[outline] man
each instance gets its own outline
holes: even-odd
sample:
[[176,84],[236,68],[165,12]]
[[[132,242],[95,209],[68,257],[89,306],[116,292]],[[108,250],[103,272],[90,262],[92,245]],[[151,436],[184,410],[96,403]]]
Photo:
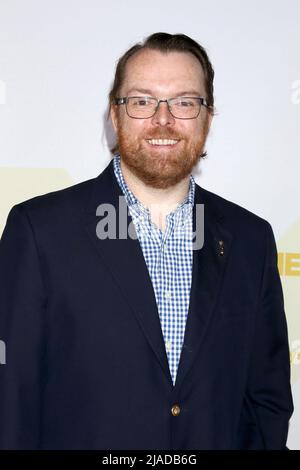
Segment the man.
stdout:
[[0,336],[6,345],[6,364],[0,368],[0,448],[14,449],[286,449],[288,422],[293,410],[287,331],[273,232],[269,223],[237,205],[198,186],[190,172],[205,154],[204,147],[213,114],[213,69],[204,49],[188,36],[157,33],[130,49],[119,61],[110,97],[110,111],[117,138],[117,155],[97,178],[17,204],[10,212],[0,245]]

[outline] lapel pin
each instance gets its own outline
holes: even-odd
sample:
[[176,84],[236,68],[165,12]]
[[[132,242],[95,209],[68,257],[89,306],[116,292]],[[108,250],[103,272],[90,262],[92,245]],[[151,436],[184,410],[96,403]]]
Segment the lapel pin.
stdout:
[[219,240],[218,243],[218,254],[221,256],[225,255],[224,254],[224,242],[223,240]]

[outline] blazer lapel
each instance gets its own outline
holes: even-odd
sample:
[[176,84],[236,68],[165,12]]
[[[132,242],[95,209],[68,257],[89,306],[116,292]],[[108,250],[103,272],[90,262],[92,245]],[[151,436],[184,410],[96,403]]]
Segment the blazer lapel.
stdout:
[[[96,215],[96,210],[99,204],[111,204],[116,210],[116,231],[117,235],[120,229],[119,212],[119,196],[124,196],[116,180],[113,169],[113,162],[112,160],[105,170],[96,178],[93,193],[87,207],[87,212],[84,217],[84,222],[89,237],[111,276],[118,286],[124,298],[133,312],[144,334],[168,379],[172,383],[159,316],[152,284],[140,245],[139,240],[128,237],[123,239],[98,239],[96,232],[96,227],[100,217]],[[128,211],[126,211],[126,229],[129,224],[133,227],[132,219]]]
[[[113,169],[113,161],[111,161],[104,171],[96,178],[92,194],[87,206],[84,216],[84,223],[89,237],[98,254],[106,266],[108,271],[137,319],[144,334],[159,362],[172,388],[173,387],[154,291],[139,241],[130,237],[122,239],[117,237],[120,229],[119,208],[119,197],[123,194],[116,180]],[[180,386],[190,368],[195,360],[212,316],[220,288],[225,265],[228,257],[232,237],[230,233],[222,224],[222,216],[213,208],[205,190],[196,185],[194,210],[193,211],[193,230],[203,230],[202,226],[196,223],[196,204],[204,204],[204,244],[202,248],[193,251],[193,271],[189,311],[185,331],[184,341],[175,385],[176,389]],[[116,210],[116,227],[117,239],[106,238],[101,240],[97,237],[96,228],[99,218],[96,214],[97,207],[101,204],[111,204]],[[129,211],[126,211],[126,227],[133,224]],[[220,254],[220,240],[224,244],[224,254]]]
[[196,204],[204,204],[204,243],[202,248],[193,251],[193,268],[189,310],[186,324],[184,340],[175,385],[177,389],[181,384],[196,358],[204,338],[215,309],[216,302],[218,298],[225,267],[230,251],[232,236],[223,224],[222,216],[212,204],[207,191],[196,185],[194,210],[193,213],[193,229],[195,234],[197,230],[199,238],[199,230],[203,230],[203,224],[196,224]]

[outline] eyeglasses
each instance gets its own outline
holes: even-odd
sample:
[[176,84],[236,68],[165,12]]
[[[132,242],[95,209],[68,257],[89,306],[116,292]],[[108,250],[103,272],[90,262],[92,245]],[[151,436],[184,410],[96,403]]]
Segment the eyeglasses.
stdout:
[[158,100],[157,98],[146,96],[129,96],[131,97],[116,98],[113,102],[117,105],[125,104],[126,110],[129,117],[137,119],[145,119],[153,117],[161,103],[166,102],[168,106],[168,109],[172,116],[179,119],[194,119],[198,117],[202,105],[208,108],[211,108],[203,97],[179,97],[162,100]]

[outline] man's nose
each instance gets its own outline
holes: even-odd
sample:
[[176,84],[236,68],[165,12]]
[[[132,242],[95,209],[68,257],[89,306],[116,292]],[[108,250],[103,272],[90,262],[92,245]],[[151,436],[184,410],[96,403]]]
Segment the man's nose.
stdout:
[[175,119],[170,112],[168,107],[168,103],[164,101],[163,102],[159,102],[158,108],[157,108],[156,112],[152,118],[152,123],[156,125],[159,125],[164,126],[169,124],[173,124],[175,123]]

